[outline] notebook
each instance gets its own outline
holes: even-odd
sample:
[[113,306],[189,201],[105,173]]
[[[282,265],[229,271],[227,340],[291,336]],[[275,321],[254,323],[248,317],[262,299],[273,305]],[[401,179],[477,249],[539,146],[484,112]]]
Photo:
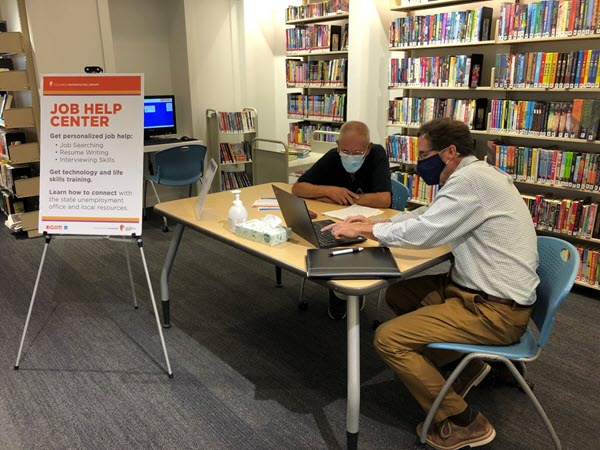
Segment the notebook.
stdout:
[[365,237],[335,239],[330,232],[322,233],[320,230],[325,226],[336,222],[330,220],[312,221],[308,209],[304,200],[273,185],[271,185],[275,194],[282,214],[287,226],[300,236],[305,239],[318,248],[327,248],[350,245],[356,243],[365,241]]
[[306,258],[307,272],[307,278],[336,279],[363,279],[396,278],[400,277],[401,273],[391,252],[388,247],[365,247],[362,251],[331,256],[331,250],[321,249],[308,249]]

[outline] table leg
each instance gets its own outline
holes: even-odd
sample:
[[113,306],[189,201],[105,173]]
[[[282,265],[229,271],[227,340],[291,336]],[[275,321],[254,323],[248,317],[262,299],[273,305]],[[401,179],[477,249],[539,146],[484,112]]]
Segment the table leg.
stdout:
[[347,376],[348,380],[347,393],[347,449],[356,449],[358,442],[359,421],[360,407],[360,345],[359,304],[360,296],[350,295],[347,301]]
[[177,223],[172,240],[163,265],[160,282],[163,317],[163,328],[171,328],[170,318],[169,295],[168,278],[177,252],[185,227],[181,223]]

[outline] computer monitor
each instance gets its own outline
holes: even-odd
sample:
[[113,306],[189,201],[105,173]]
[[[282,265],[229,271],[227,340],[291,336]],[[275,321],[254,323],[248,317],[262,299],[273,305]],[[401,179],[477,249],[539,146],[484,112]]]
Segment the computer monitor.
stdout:
[[149,95],[144,97],[144,138],[155,136],[173,134],[177,133],[176,119],[175,102],[173,95]]

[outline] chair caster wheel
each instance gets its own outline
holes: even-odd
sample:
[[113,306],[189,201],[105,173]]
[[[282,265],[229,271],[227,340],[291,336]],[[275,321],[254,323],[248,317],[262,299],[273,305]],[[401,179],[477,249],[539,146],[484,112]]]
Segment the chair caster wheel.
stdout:
[[166,233],[167,232],[169,231],[169,228],[166,226],[165,225],[162,229],[162,231]]
[[306,311],[308,308],[308,303],[303,301],[298,303],[298,309],[302,311]]
[[381,324],[382,322],[378,320],[374,320],[371,326],[372,330],[376,330]]

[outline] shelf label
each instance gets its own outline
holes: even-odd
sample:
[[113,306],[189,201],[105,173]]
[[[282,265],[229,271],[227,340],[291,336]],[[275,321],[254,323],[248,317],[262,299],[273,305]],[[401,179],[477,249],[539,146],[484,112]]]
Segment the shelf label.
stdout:
[[39,233],[120,236],[141,235],[143,180],[143,74],[96,74],[92,75],[42,75],[40,143],[40,186]]

